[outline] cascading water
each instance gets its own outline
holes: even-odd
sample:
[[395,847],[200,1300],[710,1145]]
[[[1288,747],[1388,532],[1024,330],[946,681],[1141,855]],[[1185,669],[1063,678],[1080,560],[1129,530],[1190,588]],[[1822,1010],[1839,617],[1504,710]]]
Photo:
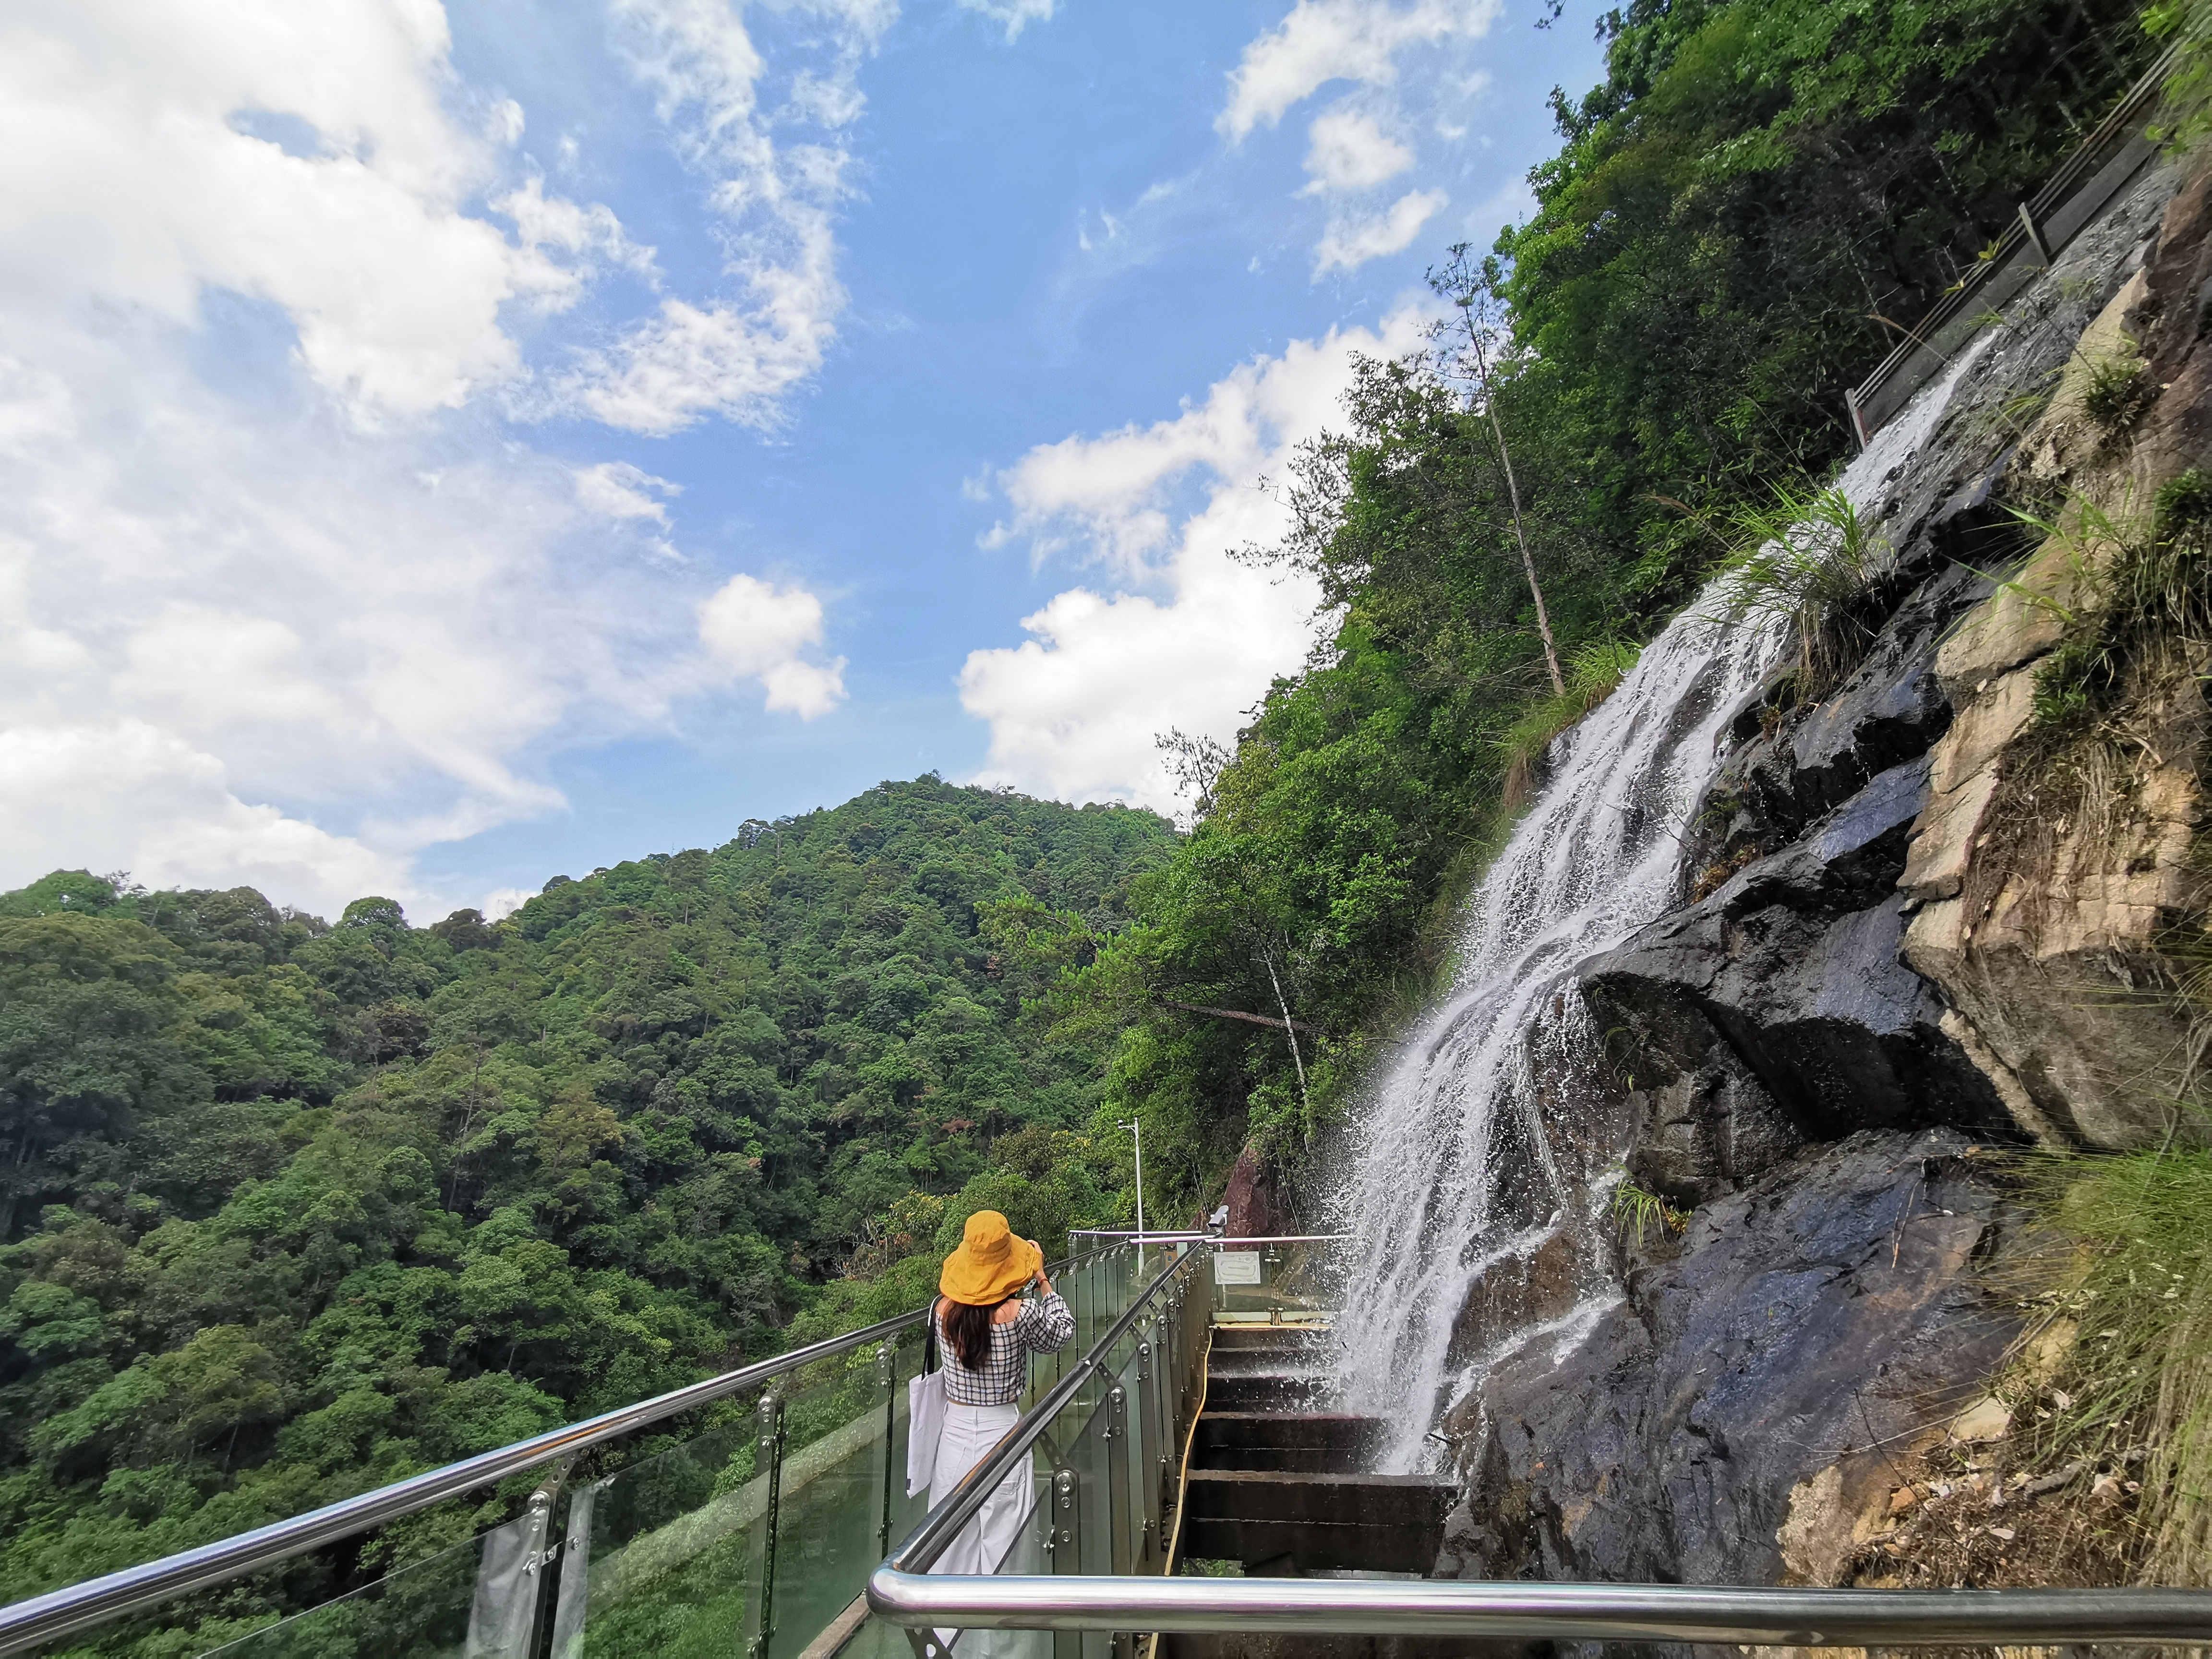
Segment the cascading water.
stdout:
[[[1546,1119],[1572,1114],[1574,1080],[1594,1078],[1601,1047],[1574,984],[1577,965],[1621,942],[1674,902],[1683,831],[1719,761],[1723,723],[1780,658],[1786,639],[1782,625],[1720,624],[1710,597],[1676,619],[1649,647],[1619,688],[1554,749],[1548,782],[1472,898],[1454,989],[1409,1038],[1354,1133],[1351,1174],[1340,1201],[1348,1292],[1337,1322],[1338,1387],[1346,1407],[1385,1418],[1396,1426],[1384,1468],[1415,1468],[1436,1417],[1474,1382],[1455,1331],[1477,1277],[1561,1221],[1588,1223],[1598,1199],[1582,1171],[1560,1169]],[[1838,480],[1843,491],[1864,512],[1931,431],[1978,348],[1899,414]],[[1588,1297],[1562,1333],[1570,1342],[1595,1311]]]

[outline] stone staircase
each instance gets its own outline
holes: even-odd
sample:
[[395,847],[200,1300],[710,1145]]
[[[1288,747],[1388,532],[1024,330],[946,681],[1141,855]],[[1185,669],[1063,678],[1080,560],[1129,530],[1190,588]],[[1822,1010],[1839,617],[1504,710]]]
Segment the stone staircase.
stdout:
[[1321,1330],[1308,1326],[1225,1326],[1214,1331],[1205,1410],[1199,1419],[1187,1474],[1182,1554],[1186,1559],[1235,1560],[1251,1576],[1298,1576],[1357,1571],[1425,1576],[1435,1564],[1445,1516],[1459,1495],[1452,1480],[1441,1475],[1390,1475],[1369,1473],[1384,1432],[1381,1419],[1318,1409]]
[[[1327,1330],[1311,1326],[1231,1325],[1214,1330],[1205,1408],[1197,1423],[1186,1475],[1182,1559],[1238,1564],[1246,1576],[1426,1576],[1437,1559],[1445,1516],[1460,1494],[1446,1476],[1368,1474],[1382,1447],[1385,1425],[1378,1419],[1322,1409],[1321,1350]],[[1471,1651],[1469,1644],[1386,1637],[1273,1633],[1263,1635],[1168,1634],[1162,1637],[1158,1659],[1437,1659]]]

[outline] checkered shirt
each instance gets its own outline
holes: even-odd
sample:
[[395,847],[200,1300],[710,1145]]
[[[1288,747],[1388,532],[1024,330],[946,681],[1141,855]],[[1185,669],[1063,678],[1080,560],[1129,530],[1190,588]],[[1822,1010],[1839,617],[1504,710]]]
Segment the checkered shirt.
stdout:
[[1066,1346],[1074,1334],[1074,1321],[1066,1304],[1056,1291],[1022,1304],[1015,1320],[991,1328],[988,1352],[982,1368],[972,1370],[963,1366],[939,1327],[939,1340],[947,1401],[965,1406],[997,1406],[1018,1401],[1025,1384],[1029,1352],[1052,1353]]

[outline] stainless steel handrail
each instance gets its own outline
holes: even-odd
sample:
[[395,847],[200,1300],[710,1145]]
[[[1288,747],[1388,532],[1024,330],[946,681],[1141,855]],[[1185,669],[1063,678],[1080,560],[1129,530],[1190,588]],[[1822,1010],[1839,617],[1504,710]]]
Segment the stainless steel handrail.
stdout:
[[928,1575],[902,1569],[893,1557],[869,1579],[867,1601],[877,1616],[903,1626],[1203,1632],[1284,1632],[1738,1644],[1796,1646],[2028,1645],[2124,1641],[2200,1644],[2212,1639],[2212,1591],[2175,1589],[1924,1591],[1708,1587],[1655,1584],[1412,1582],[1127,1577]]
[[1148,1231],[1140,1234],[1132,1230],[1094,1230],[1070,1229],[1069,1237],[1092,1237],[1160,1243],[1211,1243],[1220,1245],[1243,1244],[1346,1242],[1354,1236],[1350,1234],[1239,1236],[1212,1232]]
[[[408,1479],[289,1519],[0,1608],[0,1655],[17,1652],[210,1585],[246,1575],[428,1507],[437,1502],[569,1456],[829,1358],[868,1345],[922,1322],[924,1308]],[[1114,1248],[1109,1245],[1053,1263],[1051,1272],[1063,1273]]]

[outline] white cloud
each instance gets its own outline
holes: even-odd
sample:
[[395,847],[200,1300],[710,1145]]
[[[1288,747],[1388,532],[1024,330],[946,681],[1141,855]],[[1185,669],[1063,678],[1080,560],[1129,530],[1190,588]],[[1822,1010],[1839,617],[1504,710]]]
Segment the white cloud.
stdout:
[[[632,243],[612,210],[599,203],[585,208],[567,198],[545,197],[544,178],[533,174],[520,187],[490,199],[492,208],[516,222],[520,241],[533,250],[553,246],[574,255],[596,254],[648,280],[658,278],[654,249]],[[581,285],[582,273],[563,273],[568,281],[552,293],[566,301]]]
[[586,511],[617,520],[651,520],[667,530],[671,521],[665,503],[653,498],[654,493],[669,497],[681,493],[681,486],[626,462],[607,462],[580,469],[574,474],[576,500]]
[[[508,441],[480,393],[523,374],[522,349],[504,319],[568,307],[606,268],[654,280],[653,253],[630,242],[611,210],[562,199],[501,149],[520,131],[520,110],[469,105],[449,66],[444,12],[433,0],[253,0],[198,10],[83,0],[0,9],[0,887],[64,865],[131,869],[142,881],[258,884],[276,898],[331,911],[366,889],[433,903],[410,872],[421,848],[559,806],[543,762],[558,746],[672,726],[689,705],[743,683],[773,708],[814,716],[842,696],[837,671],[800,654],[823,635],[821,606],[799,587],[764,588],[791,623],[735,656],[701,641],[697,611],[724,577],[695,561],[657,560],[673,485],[625,462],[574,469]],[[767,263],[750,283],[773,322],[779,268]],[[636,380],[601,392],[641,400],[652,389]]]
[[1316,194],[1364,190],[1382,183],[1413,166],[1413,151],[1388,137],[1374,117],[1341,104],[1318,116],[1310,127],[1310,147],[1304,166],[1312,180],[1301,193]]
[[495,144],[511,146],[519,143],[526,128],[526,114],[520,104],[511,97],[495,100],[487,112],[483,130],[486,137]]
[[823,665],[804,660],[799,653],[822,641],[823,611],[818,598],[803,588],[775,586],[743,574],[734,576],[698,607],[698,636],[711,658],[733,677],[757,677],[766,687],[768,708],[793,713],[810,721],[843,701],[842,657]]
[[962,9],[978,13],[1004,25],[1006,32],[1006,38],[1011,43],[1016,40],[1030,21],[1048,21],[1054,14],[1057,0],[957,0]]
[[1380,216],[1332,219],[1316,250],[1314,276],[1317,278],[1333,270],[1352,270],[1371,259],[1401,252],[1413,242],[1425,223],[1446,204],[1448,198],[1441,190],[1408,192]]
[[13,881],[63,867],[124,868],[146,885],[253,886],[330,915],[352,898],[374,890],[410,896],[416,890],[403,861],[268,806],[248,805],[233,793],[220,759],[143,720],[125,718],[88,724],[0,728],[0,853]]
[[1396,78],[1395,54],[1403,47],[1486,34],[1503,0],[1414,0],[1402,10],[1383,0],[1299,0],[1281,23],[1248,45],[1237,68],[1228,73],[1229,95],[1215,126],[1234,143],[1243,140],[1256,125],[1273,126],[1288,110],[1328,82],[1342,78],[1376,87],[1390,85]]
[[514,913],[537,894],[532,890],[509,887],[493,890],[483,896],[475,906],[488,921],[495,921]]
[[[1087,586],[1061,592],[1023,623],[1031,638],[1016,647],[972,652],[959,678],[963,708],[990,724],[990,753],[978,778],[1066,799],[1123,799],[1170,811],[1176,799],[1152,738],[1171,727],[1228,740],[1273,675],[1296,669],[1311,643],[1315,586],[1236,562],[1232,551],[1278,539],[1286,525],[1284,507],[1252,486],[1262,473],[1280,474],[1296,447],[1334,419],[1354,352],[1389,356],[1413,349],[1429,310],[1411,302],[1394,311],[1378,331],[1346,330],[1239,366],[1173,420],[1037,447],[997,478],[1015,510],[995,538],[1025,535],[1043,548],[1079,548],[1129,585],[1116,592]],[[1204,500],[1177,517],[1176,495],[1195,484]]]
[[[439,6],[336,0],[305,14],[280,0],[244,0],[210,10],[87,0],[72,5],[11,8],[0,15],[0,188],[10,207],[0,222],[0,303],[18,318],[73,307],[87,294],[189,327],[205,287],[225,289],[280,306],[297,330],[297,357],[316,382],[367,423],[453,406],[520,372],[520,351],[499,324],[501,307],[517,300],[557,307],[574,297],[580,278],[528,234],[517,242],[463,209],[495,179],[495,147],[450,117],[441,102],[449,40]],[[548,219],[585,212],[538,193],[526,208]]]
[[[819,368],[847,297],[836,276],[832,212],[849,191],[850,154],[836,137],[865,108],[857,70],[897,14],[895,0],[824,0],[795,11],[819,25],[822,62],[795,75],[784,105],[765,110],[759,94],[769,67],[728,0],[614,0],[626,55],[690,167],[713,179],[708,198],[726,223],[736,295],[696,304],[672,297],[605,349],[587,351],[543,394],[517,399],[517,410],[532,414],[578,413],[628,431],[665,436],[712,414],[756,427],[775,422],[781,395]],[[831,142],[779,143],[777,128],[806,122],[833,136]]]
[[51,379],[0,359],[0,797],[23,806],[0,815],[0,887],[33,878],[58,863],[134,869],[142,879],[253,881],[280,899],[330,908],[367,881],[405,900],[414,890],[404,873],[419,849],[559,806],[534,760],[551,746],[669,726],[687,702],[749,679],[775,708],[814,715],[836,698],[836,672],[799,661],[795,647],[820,639],[822,608],[800,588],[771,590],[784,622],[744,654],[702,644],[693,614],[716,580],[691,567],[646,563],[659,479],[618,463],[578,472],[489,443],[256,422],[196,384],[156,336],[143,331],[122,340],[40,340],[68,360]]

